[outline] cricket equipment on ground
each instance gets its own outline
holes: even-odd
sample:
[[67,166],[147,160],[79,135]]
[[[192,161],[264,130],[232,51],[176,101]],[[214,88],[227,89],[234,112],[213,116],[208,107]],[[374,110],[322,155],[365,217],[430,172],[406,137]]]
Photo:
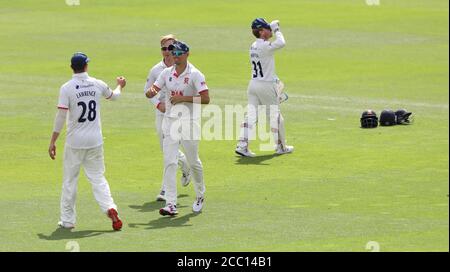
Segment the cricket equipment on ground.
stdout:
[[118,216],[118,213],[116,209],[112,208],[110,209],[109,209],[107,213],[108,217],[112,220],[112,226],[113,230],[117,231],[121,230],[122,226],[122,222]]
[[378,118],[375,112],[371,110],[367,110],[363,112],[360,119],[361,127],[362,128],[376,128],[378,125]]
[[276,32],[280,30],[279,21],[280,20],[275,20],[271,22],[270,25],[271,30],[275,33]]
[[380,118],[379,120],[380,126],[392,126],[397,124],[396,116],[393,110],[383,110],[381,114],[380,113]]
[[251,68],[251,77],[253,80],[264,81],[276,82],[277,78],[275,70],[275,66],[274,53],[278,50],[284,47],[286,43],[283,35],[280,30],[275,33],[275,40],[272,42],[268,40],[266,41],[263,39],[257,39],[251,46],[249,51]]
[[178,214],[178,212],[176,207],[177,206],[169,203],[165,207],[160,209],[159,211],[160,215],[165,216],[174,216]]
[[100,101],[101,95],[110,100],[114,95],[114,92],[109,88],[107,84],[90,76],[86,73],[79,73],[73,75],[72,79],[66,83],[61,87],[58,104],[58,108],[63,109],[68,109],[67,131],[66,144],[72,148],[83,149],[87,149],[97,147],[103,145],[103,138],[101,130],[100,115]]
[[294,151],[294,147],[292,146],[284,146],[278,145],[276,150],[276,154],[281,155],[291,153]]
[[71,223],[59,221],[58,224],[59,227],[62,228],[67,229],[71,229],[75,228],[75,225]]
[[242,147],[238,145],[235,150],[235,153],[242,156],[247,157],[255,157],[256,155],[256,154],[252,152],[247,148],[249,147]]
[[261,18],[255,18],[257,19],[253,20],[251,27],[253,29],[265,28],[266,29],[271,29],[271,27],[270,25],[265,19]]
[[66,145],[64,150],[63,177],[63,184],[61,200],[61,216],[60,221],[70,223],[75,225],[76,221],[76,211],[75,206],[79,173],[82,166],[85,174],[92,186],[93,194],[103,213],[107,214],[108,210],[117,208],[112,198],[109,185],[104,176],[105,168],[104,163],[103,146],[101,146],[89,149],[74,149],[67,145]]
[[165,192],[163,189],[158,196],[157,194],[156,201],[163,201],[167,200],[165,198]]
[[193,212],[197,213],[201,212],[203,207],[204,201],[204,197],[197,197],[193,204]]
[[182,186],[186,187],[187,186],[188,186],[191,180],[192,175],[191,171],[187,171],[189,172],[182,172],[181,181]]
[[409,112],[405,109],[400,109],[395,112],[397,124],[411,124],[410,116],[412,115],[412,112]]

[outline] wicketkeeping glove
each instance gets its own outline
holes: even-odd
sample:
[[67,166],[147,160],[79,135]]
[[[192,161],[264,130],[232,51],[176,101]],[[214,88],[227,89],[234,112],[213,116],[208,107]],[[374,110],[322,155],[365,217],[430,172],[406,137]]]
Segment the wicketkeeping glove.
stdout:
[[279,20],[275,20],[271,22],[270,25],[271,28],[274,33],[275,33],[275,32],[280,30]]

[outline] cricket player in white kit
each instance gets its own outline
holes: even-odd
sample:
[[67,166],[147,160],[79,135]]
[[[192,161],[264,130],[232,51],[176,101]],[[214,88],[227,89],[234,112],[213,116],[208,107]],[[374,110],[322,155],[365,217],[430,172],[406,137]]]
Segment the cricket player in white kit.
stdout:
[[[275,65],[274,56],[275,52],[285,46],[285,40],[283,35],[280,30],[279,21],[274,21],[269,24],[262,18],[257,18],[252,23],[252,31],[257,40],[250,46],[250,59],[252,66],[252,77],[248,86],[248,111],[244,121],[241,126],[240,139],[235,150],[238,155],[254,158],[255,154],[249,150],[249,138],[257,122],[258,110],[258,106],[262,105],[266,106],[267,113],[270,119],[270,124],[276,146],[276,153],[280,155],[293,152],[294,147],[286,145],[285,135],[284,120],[281,114],[279,106],[280,100],[280,94],[278,91],[279,80],[275,73]],[[272,43],[269,39],[275,34],[276,38]]]
[[92,186],[94,196],[103,212],[112,220],[112,226],[114,230],[121,230],[122,222],[118,216],[117,207],[113,200],[108,183],[104,175],[105,170],[103,148],[103,140],[100,117],[100,100],[102,96],[109,100],[115,100],[120,96],[121,90],[126,84],[125,78],[117,77],[117,88],[113,91],[102,81],[89,76],[87,70],[89,59],[84,53],[75,53],[71,60],[71,67],[74,73],[72,78],[61,87],[55,124],[48,151],[52,160],[56,158],[56,142],[67,118],[67,133],[64,154],[64,171],[61,201],[61,217],[58,225],[63,228],[75,228],[76,214],[75,206],[79,173],[82,165],[86,175]]
[[[173,66],[174,62],[173,58],[169,49],[169,46],[173,44],[176,40],[174,35],[171,34],[164,36],[160,39],[161,53],[163,57],[163,60],[155,65],[150,69],[144,89],[144,94],[153,85],[163,70],[172,66]],[[162,126],[165,109],[165,96],[166,92],[160,92],[158,95],[148,100],[155,106],[155,126],[159,138],[161,151],[163,151],[163,139]],[[190,170],[184,154],[181,150],[179,150],[178,157],[178,165],[182,171],[181,184],[186,187],[190,182],[191,176]],[[165,201],[165,191],[164,178],[159,195],[156,198],[157,201]]]
[[[188,164],[191,170],[196,194],[196,199],[192,208],[194,212],[201,212],[204,202],[205,186],[203,178],[203,166],[198,154],[199,137],[190,135],[195,129],[199,134],[199,116],[194,115],[194,103],[201,104],[208,104],[210,100],[208,88],[206,84],[204,75],[190,63],[187,60],[189,53],[189,47],[183,42],[177,41],[171,47],[175,65],[169,68],[164,69],[154,84],[147,90],[146,95],[149,99],[161,92],[166,92],[165,101],[165,114],[163,122],[164,179],[166,191],[166,206],[159,211],[161,215],[168,215],[173,216],[179,214],[176,207],[177,203],[176,170],[177,170],[178,151],[180,144],[183,146]],[[176,133],[182,130],[180,135]]]

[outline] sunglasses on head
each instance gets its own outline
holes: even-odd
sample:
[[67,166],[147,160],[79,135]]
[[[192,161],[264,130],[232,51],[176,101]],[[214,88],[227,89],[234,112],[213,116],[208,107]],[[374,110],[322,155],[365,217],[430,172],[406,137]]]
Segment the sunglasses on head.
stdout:
[[173,56],[177,56],[178,57],[186,53],[184,51],[174,50],[175,51],[171,51],[171,52]]

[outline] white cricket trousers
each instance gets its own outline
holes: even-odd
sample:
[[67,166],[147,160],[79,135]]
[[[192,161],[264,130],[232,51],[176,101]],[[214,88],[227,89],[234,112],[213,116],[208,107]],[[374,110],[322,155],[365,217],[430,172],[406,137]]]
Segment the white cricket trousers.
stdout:
[[[161,114],[158,109],[155,112],[155,123],[156,131],[158,135],[160,144],[161,151],[163,151],[163,131],[162,127],[164,116],[164,114]],[[188,173],[189,171],[189,167],[186,158],[185,154],[180,150],[178,150],[178,165],[180,168],[184,173]],[[161,187],[161,191],[165,191],[164,179],[163,179]],[[163,176],[164,178],[164,174],[163,172]]]
[[279,105],[279,98],[277,90],[277,85],[275,82],[255,80],[251,80],[248,86],[247,95],[248,93],[248,110],[244,121],[241,126],[240,141],[248,144],[248,141],[251,137],[256,124],[258,120],[258,106],[262,105],[266,107],[266,114],[269,118],[270,122],[271,130],[273,132],[275,144],[285,146],[285,133],[284,120]]
[[[165,117],[162,126],[164,135],[163,138],[164,166],[164,182],[165,188],[166,204],[177,205],[177,194],[176,177],[178,158],[180,143],[183,148],[185,153],[187,163],[191,170],[194,185],[194,189],[197,197],[203,197],[205,193],[205,186],[203,178],[203,166],[198,154],[199,142],[199,137],[189,137],[190,133],[185,128],[189,127],[196,129],[198,134],[199,128],[198,123],[192,120],[187,120],[181,121],[176,118]],[[181,131],[181,129],[185,129],[180,134],[175,135],[174,131]]]
[[104,176],[105,168],[104,163],[103,146],[101,146],[89,149],[75,149],[66,145],[64,150],[63,181],[60,209],[61,207],[61,221],[73,224],[76,224],[76,211],[75,207],[77,191],[78,180],[80,168],[83,167],[85,174],[92,186],[94,196],[98,203],[103,213],[107,213],[108,210],[112,208],[117,209],[117,207],[114,203],[108,183]]

